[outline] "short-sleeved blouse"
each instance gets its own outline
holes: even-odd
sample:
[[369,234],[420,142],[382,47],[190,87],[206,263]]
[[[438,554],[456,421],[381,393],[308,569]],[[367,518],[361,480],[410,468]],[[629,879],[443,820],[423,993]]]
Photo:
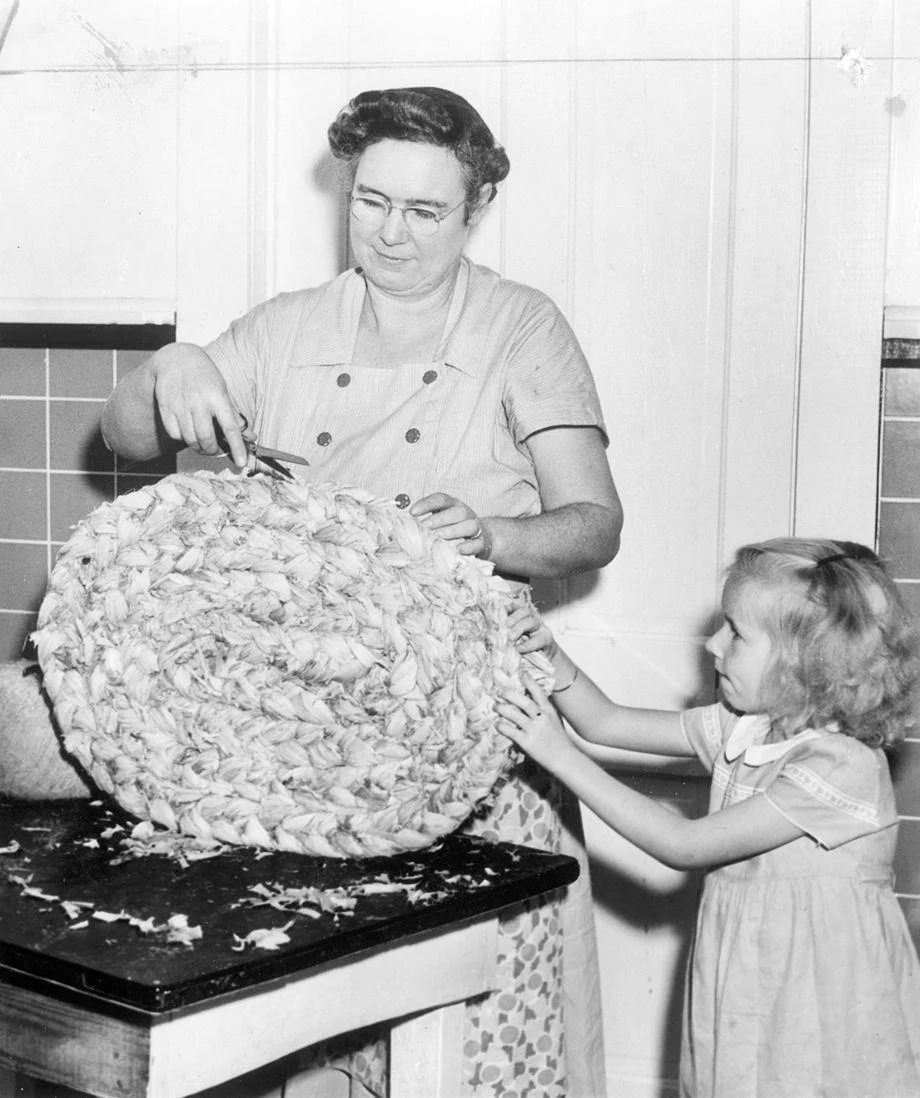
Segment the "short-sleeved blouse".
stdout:
[[686,711],[681,715],[683,730],[699,759],[712,773],[709,811],[713,812],[761,792],[777,810],[826,850],[895,826],[898,821],[888,763],[882,751],[872,749],[854,738],[833,732],[808,730],[785,741],[771,743],[771,733],[766,718],[750,716],[739,717],[719,704]]
[[476,512],[516,517],[540,513],[539,487],[525,441],[533,433],[556,426],[596,427],[607,436],[593,377],[572,330],[551,300],[541,292],[506,279],[463,258],[441,341],[433,360],[386,368],[356,366],[351,362],[367,286],[359,270],[350,270],[322,286],[278,295],[238,319],[206,349],[224,377],[232,399],[264,444],[303,455],[311,464],[304,474],[311,479],[359,486],[404,505],[437,490],[463,498]]

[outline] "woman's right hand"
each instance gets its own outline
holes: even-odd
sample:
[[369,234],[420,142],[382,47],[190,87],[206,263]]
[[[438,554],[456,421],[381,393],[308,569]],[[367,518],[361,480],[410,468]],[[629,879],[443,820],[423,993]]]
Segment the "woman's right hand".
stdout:
[[[215,456],[228,451],[234,463],[241,468],[247,465],[248,454],[242,431],[244,421],[232,403],[224,379],[206,352],[195,344],[182,343],[163,348],[151,361],[155,403],[164,429],[169,437],[204,455]],[[224,444],[218,438],[218,427],[223,436]]]

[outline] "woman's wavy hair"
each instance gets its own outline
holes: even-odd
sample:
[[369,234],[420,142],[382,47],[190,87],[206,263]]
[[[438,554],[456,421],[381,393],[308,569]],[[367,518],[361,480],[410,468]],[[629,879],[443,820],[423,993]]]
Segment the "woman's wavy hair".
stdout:
[[328,129],[328,140],[333,156],[347,162],[352,183],[358,160],[368,147],[383,140],[390,139],[430,144],[448,149],[457,157],[462,171],[466,196],[466,219],[479,204],[482,186],[490,185],[489,202],[496,196],[497,186],[508,174],[511,165],[507,155],[477,111],[463,98],[450,90],[434,87],[410,87],[365,91],[355,96],[342,109]]
[[837,727],[839,731],[876,748],[893,748],[917,725],[918,687],[920,680],[920,653],[914,623],[884,565],[872,550],[849,541],[779,538],[741,547],[727,571],[725,593],[754,597],[757,618],[773,640],[772,658],[761,685],[764,710],[784,737],[807,728]]

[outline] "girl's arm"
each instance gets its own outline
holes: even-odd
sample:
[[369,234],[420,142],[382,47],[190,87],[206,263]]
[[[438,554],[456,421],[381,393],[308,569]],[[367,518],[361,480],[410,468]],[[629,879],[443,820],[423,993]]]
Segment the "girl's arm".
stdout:
[[552,662],[556,678],[556,689],[552,696],[553,703],[581,738],[601,746],[669,756],[696,757],[682,730],[679,712],[624,706],[613,702],[571,659],[556,643],[551,633],[534,610],[528,607],[513,612],[510,619],[511,632],[521,652],[543,650]]
[[804,833],[760,795],[697,820],[687,819],[618,781],[580,752],[564,730],[545,693],[531,680],[527,680],[528,696],[513,696],[496,708],[506,722],[502,729],[526,752],[555,775],[613,830],[664,864],[680,870],[718,865],[747,858],[790,842]]

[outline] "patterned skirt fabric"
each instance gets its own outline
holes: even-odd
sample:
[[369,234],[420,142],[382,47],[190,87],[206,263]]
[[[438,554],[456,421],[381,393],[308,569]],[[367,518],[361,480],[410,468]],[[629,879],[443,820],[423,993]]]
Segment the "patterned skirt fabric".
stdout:
[[[507,910],[498,924],[498,990],[468,1005],[464,1029],[463,1094],[480,1098],[522,1098],[539,1094],[543,1098],[574,1098],[567,1088],[565,1041],[563,1027],[563,945],[562,896],[557,892],[545,897],[536,897]],[[562,836],[561,787],[550,775],[526,759],[501,790],[488,813],[471,821],[463,830],[493,841],[505,841],[558,853]],[[310,1062],[339,1067],[352,1077],[351,1098],[385,1098],[387,1091],[386,1026],[378,1026],[339,1038],[310,1050]]]
[[[497,1098],[517,1098],[537,1094],[550,1098],[566,1098],[566,1055],[563,1025],[563,928],[559,893],[536,898],[508,910],[499,921],[497,991],[468,1005],[464,1030],[464,1094]],[[493,841],[506,841],[559,853],[561,837],[561,791],[558,783],[528,760],[504,787],[488,815],[475,821],[465,830]]]

